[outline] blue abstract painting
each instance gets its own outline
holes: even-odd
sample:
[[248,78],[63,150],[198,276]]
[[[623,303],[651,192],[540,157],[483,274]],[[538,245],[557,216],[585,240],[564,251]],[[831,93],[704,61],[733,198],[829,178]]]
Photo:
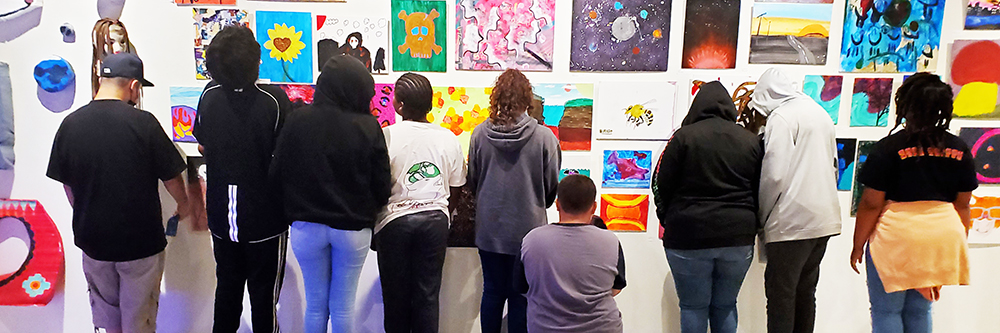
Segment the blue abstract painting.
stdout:
[[589,169],[561,169],[558,178],[559,181],[561,181],[566,177],[572,175],[581,175],[585,176],[589,178],[591,173]]
[[605,150],[603,162],[603,178],[602,187],[611,188],[650,188],[652,175],[651,151],[625,150]]
[[809,96],[826,110],[835,125],[838,124],[843,82],[843,76],[832,76],[806,75],[803,84],[803,92]]
[[261,46],[261,55],[260,78],[277,83],[313,83],[313,76],[312,17],[310,13],[290,12],[256,11],[256,28],[257,40]]
[[853,179],[857,141],[857,139],[841,139],[836,139],[838,155],[837,165],[838,169],[837,178],[837,189],[840,191],[850,191]]
[[846,1],[841,54],[841,70],[845,72],[903,72],[934,71],[939,57],[941,29],[945,4],[944,0],[927,1],[923,0],[876,0],[872,1]]

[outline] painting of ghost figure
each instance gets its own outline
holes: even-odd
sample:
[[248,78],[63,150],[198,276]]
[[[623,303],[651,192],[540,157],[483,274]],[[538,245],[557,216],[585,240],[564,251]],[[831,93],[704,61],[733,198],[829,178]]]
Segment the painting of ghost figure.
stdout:
[[555,0],[457,0],[456,21],[457,70],[501,70],[512,68],[524,71],[551,71],[554,42],[554,28]]
[[392,60],[392,71],[447,72],[446,13],[446,1],[391,0],[391,29],[392,46],[389,50],[393,53]]
[[605,150],[603,162],[603,176],[602,187],[609,188],[650,188],[652,174],[651,151],[645,150],[641,151],[633,150]]
[[924,0],[912,1],[854,1],[846,1],[841,52],[841,70],[845,72],[913,72],[935,70],[940,50],[940,38],[945,4],[944,0],[928,1]]
[[782,64],[825,65],[827,58],[827,52],[833,4],[771,3],[755,3],[753,9],[753,17],[751,21],[750,55],[749,64]]
[[317,65],[320,71],[326,61],[335,55],[345,54],[360,60],[372,74],[387,74],[389,58],[386,53],[389,48],[389,19],[385,17],[346,17],[316,14],[316,35]]
[[699,0],[687,0],[684,39],[682,53],[682,68],[711,69],[730,69],[735,68],[739,29],[740,9],[741,0],[715,0],[711,1]]
[[617,1],[595,0],[575,0],[573,6],[573,18],[571,40],[570,71],[666,71],[670,26],[672,0],[621,0]]
[[855,127],[886,127],[888,123],[889,111],[892,94],[893,78],[856,78],[854,84],[851,106],[851,115],[850,126]]

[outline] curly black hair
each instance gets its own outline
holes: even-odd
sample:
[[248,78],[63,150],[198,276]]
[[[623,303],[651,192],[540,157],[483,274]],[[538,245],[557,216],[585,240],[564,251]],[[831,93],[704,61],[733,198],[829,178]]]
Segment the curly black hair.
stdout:
[[258,78],[261,52],[259,44],[250,29],[239,25],[230,25],[222,29],[212,40],[205,52],[206,67],[212,78],[221,85],[229,89],[245,88],[254,84]]
[[929,148],[934,147],[943,148],[945,134],[949,128],[953,110],[953,91],[949,85],[941,81],[939,76],[921,71],[907,78],[896,92],[895,100],[896,106],[896,117],[895,126],[891,129],[890,133],[905,123],[903,131],[909,139],[917,141],[918,145],[923,148]]

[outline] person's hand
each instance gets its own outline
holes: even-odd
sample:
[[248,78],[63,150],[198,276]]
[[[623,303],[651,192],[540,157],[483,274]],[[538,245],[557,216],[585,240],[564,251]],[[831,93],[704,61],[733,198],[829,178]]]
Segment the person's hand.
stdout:
[[178,203],[177,207],[174,214],[179,217],[179,220],[183,221],[193,217],[193,209],[189,203],[185,202],[186,203]]
[[858,275],[860,272],[856,265],[862,263],[862,259],[864,255],[863,247],[856,247],[852,250],[851,257],[851,267]]

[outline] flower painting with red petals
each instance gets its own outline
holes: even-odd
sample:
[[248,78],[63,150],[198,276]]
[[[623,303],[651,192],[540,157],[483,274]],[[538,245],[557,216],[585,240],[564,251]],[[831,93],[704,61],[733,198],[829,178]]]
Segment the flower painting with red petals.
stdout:
[[687,4],[682,59],[682,68],[711,69],[730,69],[735,68],[740,16],[740,0],[716,0],[712,1],[698,0],[688,0]]

